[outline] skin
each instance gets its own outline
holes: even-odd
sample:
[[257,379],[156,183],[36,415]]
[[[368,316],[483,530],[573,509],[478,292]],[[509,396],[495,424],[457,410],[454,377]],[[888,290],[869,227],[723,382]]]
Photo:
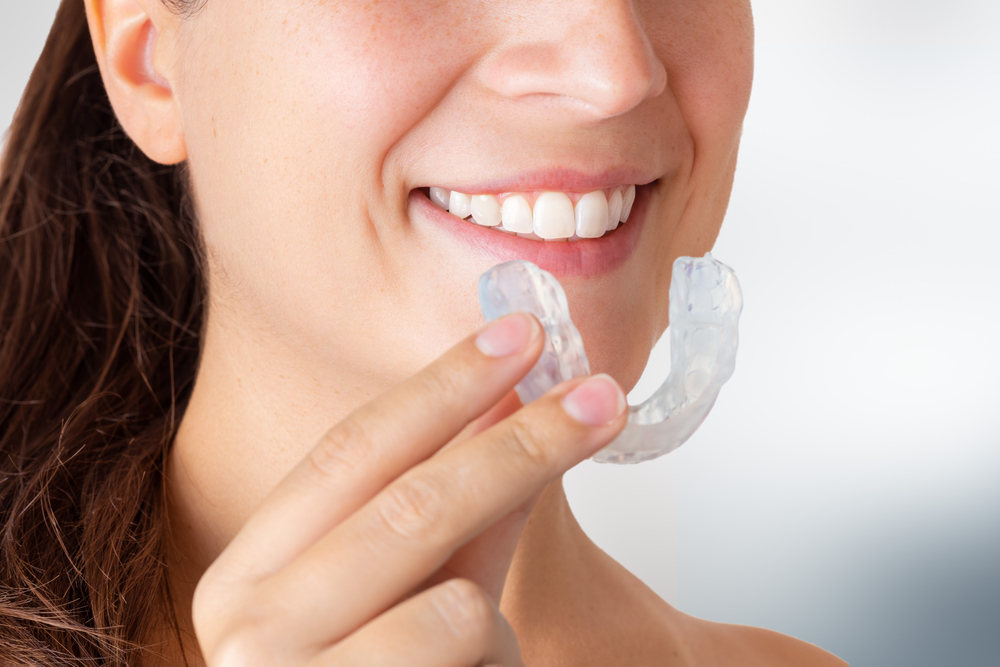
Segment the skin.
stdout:
[[[752,76],[752,26],[749,4],[741,0],[436,2],[209,1],[193,16],[182,16],[157,0],[86,0],[88,20],[108,95],[125,130],[149,157],[165,164],[187,161],[209,260],[209,304],[200,370],[167,467],[171,541],[168,563],[185,645],[166,632],[152,636],[147,664],[187,659],[212,664],[351,664],[359,659],[405,664],[843,664],[815,647],[768,631],[709,623],[677,612],[592,543],[575,523],[561,486],[561,473],[609,442],[624,424],[619,387],[632,387],[667,322],[666,295],[673,258],[710,251],[724,218]],[[497,338],[514,351],[502,357],[486,356],[474,341],[481,322],[474,291],[475,279],[495,261],[409,211],[407,197],[414,188],[485,183],[539,169],[603,170],[625,165],[656,178],[636,251],[611,272],[561,279],[594,369],[616,378],[569,382],[522,410],[511,388],[535,360],[542,342],[528,317],[515,316]],[[588,426],[568,413],[563,397],[581,386],[576,414],[599,425]]]

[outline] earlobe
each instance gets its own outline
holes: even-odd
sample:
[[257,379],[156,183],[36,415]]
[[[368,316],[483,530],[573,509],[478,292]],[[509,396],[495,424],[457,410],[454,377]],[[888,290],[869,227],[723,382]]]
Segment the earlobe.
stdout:
[[112,107],[126,133],[150,159],[163,164],[176,164],[187,158],[179,107],[167,73],[158,72],[154,64],[154,53],[170,45],[159,43],[163,33],[156,23],[176,19],[156,0],[85,0],[87,19],[98,64]]

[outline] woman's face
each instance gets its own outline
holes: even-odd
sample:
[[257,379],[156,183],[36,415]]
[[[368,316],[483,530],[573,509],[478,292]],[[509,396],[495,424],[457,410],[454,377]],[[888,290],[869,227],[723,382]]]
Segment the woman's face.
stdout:
[[[380,381],[401,379],[479,325],[476,278],[492,265],[517,256],[529,258],[555,274],[564,286],[595,371],[609,371],[627,388],[638,378],[651,345],[667,325],[667,293],[674,257],[703,255],[714,244],[727,204],[752,74],[752,24],[748,0],[371,0],[208,0],[201,11],[181,23],[173,88],[180,106],[195,198],[210,261],[211,317],[286,346],[307,368],[340,370]],[[431,203],[426,192],[432,186],[474,195],[520,193],[529,206],[542,191],[565,193],[572,203],[588,192],[640,185],[629,221],[595,240],[545,241],[519,237],[457,218]]]

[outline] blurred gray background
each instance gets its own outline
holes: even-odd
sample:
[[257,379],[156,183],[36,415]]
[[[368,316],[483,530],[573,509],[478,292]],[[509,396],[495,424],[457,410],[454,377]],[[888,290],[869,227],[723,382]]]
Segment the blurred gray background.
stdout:
[[[992,0],[956,0],[947,4],[913,0],[757,0],[757,74],[730,211],[713,254],[738,272],[745,298],[737,369],[707,421],[685,446],[669,456],[633,468],[582,464],[565,478],[570,500],[584,528],[606,550],[683,611],[712,620],[768,627],[818,644],[857,665],[1000,665],[1000,261],[1000,166],[1000,4]],[[55,0],[33,0],[8,9],[0,28],[0,127],[6,128],[58,4]],[[658,349],[634,396],[649,392],[667,373],[665,349]]]

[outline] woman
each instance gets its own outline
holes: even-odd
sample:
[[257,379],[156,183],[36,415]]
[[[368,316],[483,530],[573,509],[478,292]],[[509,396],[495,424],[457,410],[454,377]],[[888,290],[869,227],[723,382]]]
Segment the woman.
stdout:
[[[3,520],[0,662],[61,665],[85,658],[113,664],[535,665],[844,664],[815,646],[763,630],[705,622],[675,610],[593,544],[575,522],[561,487],[561,474],[608,443],[625,424],[623,389],[636,382],[652,344],[667,325],[666,290],[673,258],[710,250],[726,209],[752,71],[752,21],[746,0],[673,0],[669,2],[333,2],[205,0],[65,0],[12,127],[0,183],[0,465]],[[597,375],[565,383],[523,409],[511,389],[539,355],[542,337],[535,319],[518,313],[481,329],[473,285],[481,271],[509,257],[527,257],[561,278]],[[608,226],[574,227],[580,219],[608,216]]]

